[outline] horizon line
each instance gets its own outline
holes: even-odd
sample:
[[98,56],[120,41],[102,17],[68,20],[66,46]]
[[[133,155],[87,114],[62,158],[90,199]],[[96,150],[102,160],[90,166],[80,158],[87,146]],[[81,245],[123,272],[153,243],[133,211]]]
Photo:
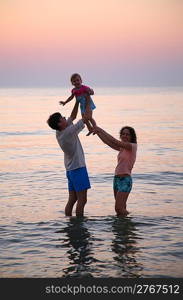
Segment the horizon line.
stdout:
[[[145,87],[150,88],[148,87],[155,88],[163,88],[174,87],[183,88],[183,83],[182,85],[178,84],[166,85],[149,85],[145,84],[147,85],[92,85],[93,87],[100,88],[147,88]],[[24,85],[16,85],[18,86],[10,85],[12,86],[6,85],[8,86],[0,86],[1,89],[5,88],[68,88],[68,86],[64,85]]]

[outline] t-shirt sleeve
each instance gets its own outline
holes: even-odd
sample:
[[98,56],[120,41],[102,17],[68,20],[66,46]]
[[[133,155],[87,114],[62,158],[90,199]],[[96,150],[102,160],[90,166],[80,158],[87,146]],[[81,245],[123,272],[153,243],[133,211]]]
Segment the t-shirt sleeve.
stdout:
[[83,85],[82,88],[83,88],[83,92],[88,92],[90,89],[90,87],[86,86]]
[[70,134],[74,133],[79,134],[79,132],[83,130],[85,126],[83,120],[79,120],[76,124],[73,124],[67,128],[67,133]]
[[71,117],[70,116],[67,120],[67,124],[69,125],[72,124],[72,120],[73,121]]
[[71,94],[74,95],[75,95],[75,91],[74,87],[71,91]]

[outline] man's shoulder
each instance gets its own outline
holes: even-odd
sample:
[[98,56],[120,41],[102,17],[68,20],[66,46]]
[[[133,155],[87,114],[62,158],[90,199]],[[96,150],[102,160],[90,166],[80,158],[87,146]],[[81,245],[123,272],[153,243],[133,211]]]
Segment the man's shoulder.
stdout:
[[62,133],[62,131],[58,130],[56,130],[56,138],[59,138]]
[[70,117],[68,117],[67,120],[67,124],[69,125],[73,124],[73,119]]
[[59,144],[61,143],[61,145],[64,141],[66,137],[69,132],[68,129],[70,126],[69,126],[64,129],[60,131],[61,130],[57,130],[56,133],[56,138]]

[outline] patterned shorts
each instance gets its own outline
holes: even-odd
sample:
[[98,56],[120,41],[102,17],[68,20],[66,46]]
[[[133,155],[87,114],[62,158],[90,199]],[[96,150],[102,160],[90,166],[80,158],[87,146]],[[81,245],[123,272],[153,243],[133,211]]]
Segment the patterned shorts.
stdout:
[[132,187],[132,178],[129,174],[129,176],[121,177],[116,175],[114,176],[113,185],[113,189],[117,191],[123,192],[127,192],[129,193],[131,191]]

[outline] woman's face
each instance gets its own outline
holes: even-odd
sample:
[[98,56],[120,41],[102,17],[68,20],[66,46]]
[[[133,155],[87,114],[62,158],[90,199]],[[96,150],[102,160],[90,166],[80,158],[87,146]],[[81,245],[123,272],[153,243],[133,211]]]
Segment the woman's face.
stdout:
[[124,142],[131,142],[131,135],[129,129],[125,129],[121,132],[123,133],[120,135],[121,140]]

